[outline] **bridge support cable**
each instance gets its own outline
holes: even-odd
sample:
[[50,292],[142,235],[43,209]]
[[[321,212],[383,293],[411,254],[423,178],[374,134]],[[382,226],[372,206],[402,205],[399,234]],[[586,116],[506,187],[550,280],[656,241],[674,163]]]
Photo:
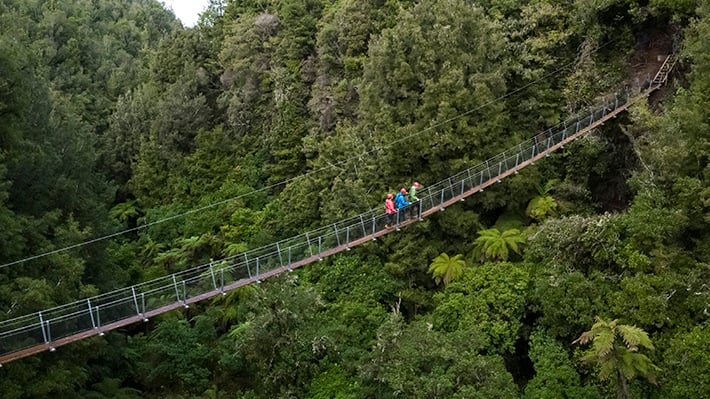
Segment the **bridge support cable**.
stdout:
[[[195,303],[294,269],[376,239],[394,230],[385,228],[386,216],[379,207],[354,217],[259,248],[194,267],[174,274],[39,312],[0,322],[0,366],[5,363],[67,344],[147,319],[154,316]],[[427,187],[420,192],[416,219],[405,220],[402,212],[397,212],[396,231],[479,192],[541,159],[613,118],[666,83],[670,71],[678,58],[669,55],[650,87],[632,96],[629,92],[607,99],[583,114],[579,114],[542,133],[542,141],[533,137],[492,158]],[[215,264],[219,265],[219,285],[216,276]],[[253,275],[250,263],[254,263],[257,274]],[[339,236],[345,231],[344,243]],[[314,239],[318,252],[314,254]],[[284,249],[287,259],[284,263]]]

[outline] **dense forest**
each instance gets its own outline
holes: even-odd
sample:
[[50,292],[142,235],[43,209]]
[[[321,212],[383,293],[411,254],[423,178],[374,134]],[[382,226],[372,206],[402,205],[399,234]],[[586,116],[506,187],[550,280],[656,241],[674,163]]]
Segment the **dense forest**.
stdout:
[[158,0],[0,0],[0,265],[0,321],[169,274],[323,226],[382,205],[385,195],[418,180],[425,186],[486,159],[585,108],[600,97],[642,85],[671,51],[681,56],[668,85],[617,119],[510,179],[401,231],[291,273],[138,324],[7,364],[0,368],[0,398],[15,398],[477,398],[703,398],[710,390],[710,66],[710,3],[697,0],[212,0],[195,27],[186,29]]

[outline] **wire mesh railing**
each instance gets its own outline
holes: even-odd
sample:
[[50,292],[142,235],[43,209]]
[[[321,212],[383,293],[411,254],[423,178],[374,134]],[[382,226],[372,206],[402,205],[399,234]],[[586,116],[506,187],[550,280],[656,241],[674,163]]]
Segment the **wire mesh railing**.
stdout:
[[[329,254],[348,249],[388,232],[386,215],[380,208],[259,248],[200,265],[163,277],[64,305],[0,322],[0,362],[14,359],[10,354],[36,347],[51,351],[58,340],[88,332],[101,335],[108,329],[134,321],[145,320],[149,315],[183,306],[202,298],[222,294],[228,289],[258,281],[263,277],[317,260]],[[418,219],[476,192],[557,149],[572,138],[584,133],[611,114],[620,112],[636,99],[645,96],[645,91],[633,97],[628,93],[607,100],[485,161],[420,190],[420,200],[410,208]],[[397,213],[395,227],[412,222],[405,220],[405,213]]]

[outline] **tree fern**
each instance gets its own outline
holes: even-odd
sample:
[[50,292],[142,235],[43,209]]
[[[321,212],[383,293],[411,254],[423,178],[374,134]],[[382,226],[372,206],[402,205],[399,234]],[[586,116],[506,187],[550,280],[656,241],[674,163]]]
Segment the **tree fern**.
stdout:
[[556,200],[549,194],[557,183],[556,179],[548,181],[544,186],[538,188],[538,195],[531,199],[527,207],[526,212],[527,215],[536,220],[541,221],[550,216],[554,215],[558,206]]
[[592,347],[586,351],[582,357],[583,361],[597,364],[599,368],[599,379],[603,381],[613,377],[617,387],[618,398],[629,398],[627,381],[639,376],[644,377],[655,384],[655,372],[661,370],[653,364],[648,357],[638,352],[639,347],[651,350],[654,348],[648,335],[643,329],[633,326],[618,324],[618,320],[606,321],[598,316],[590,331],[585,332],[572,343],[584,345],[592,341]]
[[520,245],[526,242],[523,235],[518,229],[509,229],[503,232],[495,228],[483,230],[478,232],[479,237],[475,240],[474,255],[479,258],[482,262],[488,259],[506,261],[509,257],[511,250],[516,253],[520,254]]
[[138,209],[136,200],[130,200],[125,202],[117,204],[111,209],[110,214],[112,217],[125,224],[130,218],[137,217],[140,213],[139,209]]
[[459,254],[453,257],[449,257],[447,253],[442,253],[434,259],[429,268],[429,271],[437,284],[443,283],[446,286],[451,282],[461,277],[465,264],[465,260],[463,260],[463,255]]

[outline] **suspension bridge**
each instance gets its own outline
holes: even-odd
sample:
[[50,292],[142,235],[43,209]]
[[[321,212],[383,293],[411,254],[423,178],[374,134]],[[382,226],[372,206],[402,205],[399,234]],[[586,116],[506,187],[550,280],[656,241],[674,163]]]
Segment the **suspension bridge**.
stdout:
[[378,208],[309,232],[256,249],[222,259],[192,267],[181,272],[64,305],[0,322],[0,365],[45,351],[54,351],[58,347],[135,323],[147,321],[151,317],[180,308],[187,308],[190,304],[221,295],[240,287],[252,284],[350,249],[416,222],[477,193],[543,158],[615,117],[665,84],[678,57],[673,54],[666,57],[653,80],[648,82],[645,88],[632,94],[628,92],[605,99],[592,107],[482,163],[451,176],[422,190],[416,205],[417,217],[407,220],[396,220],[396,228],[385,228],[386,214]]

